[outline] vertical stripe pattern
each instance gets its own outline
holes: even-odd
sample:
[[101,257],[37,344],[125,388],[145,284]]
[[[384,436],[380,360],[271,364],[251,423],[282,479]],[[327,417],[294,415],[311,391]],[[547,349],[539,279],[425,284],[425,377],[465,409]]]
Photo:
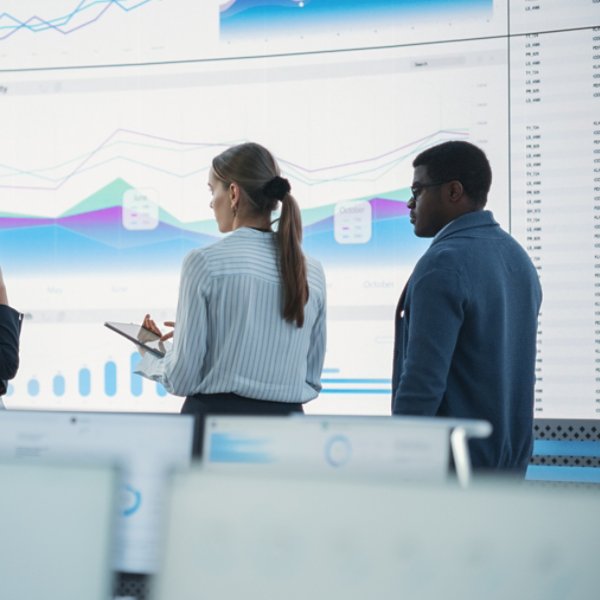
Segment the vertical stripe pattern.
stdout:
[[287,402],[304,402],[316,397],[321,388],[320,378],[324,359],[326,339],[326,288],[323,270],[319,262],[307,257],[309,299],[305,309],[305,322],[302,329],[282,318],[283,291],[278,268],[278,252],[276,234],[247,228],[240,228],[214,245],[193,251],[186,257],[182,269],[173,348],[161,359],[147,353],[136,371],[161,383],[172,393],[183,396],[198,393],[234,393],[251,398]]

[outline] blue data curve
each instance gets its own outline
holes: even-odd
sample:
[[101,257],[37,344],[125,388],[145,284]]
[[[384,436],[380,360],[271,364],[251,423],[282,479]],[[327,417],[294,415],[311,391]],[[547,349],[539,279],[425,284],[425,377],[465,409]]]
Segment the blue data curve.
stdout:
[[[27,30],[33,33],[38,33],[53,30],[65,34],[71,33],[95,22],[113,5],[126,12],[136,9],[152,1],[153,0],[133,0],[133,2],[126,0],[81,0],[73,10],[63,15],[48,19],[33,15],[25,20],[19,18],[6,12],[0,13],[0,41],[8,38],[17,32],[23,30]],[[81,22],[76,22],[76,17],[88,12]],[[93,15],[89,14],[90,9],[97,9]]]

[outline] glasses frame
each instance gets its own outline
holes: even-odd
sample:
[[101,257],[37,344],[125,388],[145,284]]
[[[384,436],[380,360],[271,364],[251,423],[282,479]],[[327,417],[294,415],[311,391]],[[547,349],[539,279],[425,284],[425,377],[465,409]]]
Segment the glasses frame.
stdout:
[[418,197],[424,189],[432,187],[440,186],[453,180],[446,180],[448,181],[435,182],[413,185],[410,186],[411,196],[416,201]]

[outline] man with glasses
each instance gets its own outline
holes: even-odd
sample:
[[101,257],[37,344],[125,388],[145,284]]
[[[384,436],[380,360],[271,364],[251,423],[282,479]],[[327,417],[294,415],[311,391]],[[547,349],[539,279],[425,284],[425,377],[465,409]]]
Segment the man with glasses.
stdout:
[[397,308],[392,391],[392,414],[485,419],[493,425],[493,432],[489,438],[470,442],[472,464],[475,469],[504,469],[523,475],[530,460],[533,438],[533,408],[537,321],[542,295],[538,275],[529,257],[520,245],[498,225],[490,211],[484,210],[492,177],[489,162],[481,150],[468,142],[450,141],[425,150],[413,160],[414,174],[409,203],[410,217],[416,236],[433,238],[432,244],[418,262],[402,294]]

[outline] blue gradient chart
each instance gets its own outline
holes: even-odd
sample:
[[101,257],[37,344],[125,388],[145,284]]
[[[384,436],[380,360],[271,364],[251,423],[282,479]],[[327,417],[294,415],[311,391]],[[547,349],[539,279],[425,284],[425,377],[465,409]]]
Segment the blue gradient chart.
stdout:
[[264,35],[273,36],[295,33],[333,32],[341,29],[350,30],[357,27],[384,27],[391,23],[395,23],[399,26],[406,23],[414,24],[434,18],[439,19],[474,17],[484,18],[491,16],[493,9],[493,0],[460,0],[453,2],[442,0],[374,0],[367,2],[356,0],[231,0],[222,4],[220,10],[221,36],[227,38]]
[[[96,272],[134,272],[178,269],[186,253],[193,249],[216,242],[221,236],[208,234],[201,231],[214,229],[214,221],[184,224],[162,209],[155,227],[148,230],[131,230],[124,225],[123,193],[133,188],[121,180],[103,188],[95,196],[103,199],[104,205],[87,210],[93,202],[85,201],[71,214],[52,219],[29,216],[0,216],[0,244],[4,250],[15,256],[11,264],[23,274],[37,275],[50,271],[65,273],[84,273],[92,269]],[[370,224],[371,233],[367,242],[356,244],[340,244],[335,237],[335,204],[304,212],[304,247],[308,253],[318,258],[327,266],[348,266],[376,261],[383,263],[396,264],[401,260],[412,263],[422,252],[425,245],[412,234],[406,203],[410,194],[406,189],[383,192],[372,198],[349,199],[347,204],[368,203],[371,210]]]

